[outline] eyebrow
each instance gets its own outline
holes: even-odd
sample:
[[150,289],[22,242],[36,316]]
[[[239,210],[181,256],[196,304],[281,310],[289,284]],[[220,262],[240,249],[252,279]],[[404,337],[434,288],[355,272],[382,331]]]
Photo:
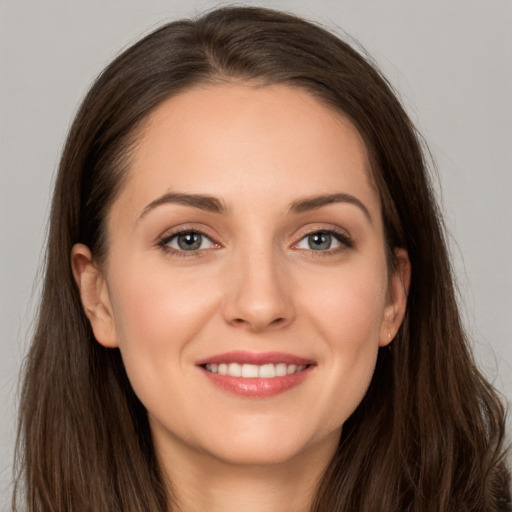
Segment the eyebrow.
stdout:
[[293,202],[289,210],[294,213],[301,213],[318,209],[324,206],[335,203],[348,203],[357,206],[372,224],[372,218],[368,209],[364,204],[364,203],[354,196],[344,193],[337,193],[333,194],[329,194],[310,197]]
[[[179,204],[215,213],[224,214],[229,210],[222,201],[215,197],[206,195],[169,192],[149,203],[143,210],[139,218],[143,218],[148,212],[159,206],[166,204]],[[327,205],[335,203],[348,203],[357,206],[364,214],[371,223],[372,219],[368,209],[361,201],[354,196],[344,193],[335,193],[315,196],[302,199],[293,202],[290,207],[290,212],[295,213],[303,213],[308,211],[315,210]]]
[[139,218],[139,219],[145,216],[150,211],[159,206],[166,204],[178,204],[200,209],[206,211],[217,213],[226,213],[227,209],[225,205],[218,199],[212,196],[196,194],[190,194],[169,192],[149,203],[143,210]]

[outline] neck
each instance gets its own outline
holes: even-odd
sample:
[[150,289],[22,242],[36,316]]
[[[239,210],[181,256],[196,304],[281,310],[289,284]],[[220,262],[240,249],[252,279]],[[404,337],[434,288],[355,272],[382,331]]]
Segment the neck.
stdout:
[[317,446],[300,454],[284,462],[254,465],[234,464],[215,458],[203,453],[191,452],[186,446],[166,451],[159,447],[160,463],[169,482],[170,494],[173,498],[173,510],[181,512],[259,512],[309,512],[318,483],[336,448],[337,436],[330,445]]

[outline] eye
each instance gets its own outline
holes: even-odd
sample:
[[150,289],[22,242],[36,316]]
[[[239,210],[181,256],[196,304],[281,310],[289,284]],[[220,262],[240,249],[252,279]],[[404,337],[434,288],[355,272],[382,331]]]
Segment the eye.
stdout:
[[183,251],[190,252],[213,248],[217,245],[206,235],[197,231],[181,231],[183,232],[176,233],[162,240],[159,244],[163,247],[173,249],[181,252]]
[[295,246],[295,248],[316,251],[326,251],[339,249],[345,247],[352,247],[352,244],[349,238],[345,235],[333,231],[321,230],[309,234],[301,239]]

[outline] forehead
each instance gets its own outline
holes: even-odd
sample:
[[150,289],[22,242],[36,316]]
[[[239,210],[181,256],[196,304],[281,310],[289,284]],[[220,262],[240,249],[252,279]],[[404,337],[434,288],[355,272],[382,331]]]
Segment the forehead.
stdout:
[[142,206],[155,199],[155,195],[169,191],[205,193],[236,202],[247,188],[251,190],[254,197],[265,196],[279,202],[291,202],[299,195],[357,191],[365,201],[375,201],[377,195],[371,182],[371,174],[365,145],[358,131],[350,121],[336,110],[325,105],[304,90],[284,85],[258,86],[243,84],[223,83],[193,88],[170,98],[155,109],[140,129],[138,141],[133,152],[125,186],[128,192],[136,194]]

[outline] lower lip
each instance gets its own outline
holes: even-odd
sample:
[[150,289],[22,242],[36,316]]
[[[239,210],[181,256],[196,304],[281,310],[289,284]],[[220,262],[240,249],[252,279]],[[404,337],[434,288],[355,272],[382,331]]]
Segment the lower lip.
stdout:
[[310,374],[314,366],[309,366],[301,372],[280,377],[268,378],[248,378],[236,377],[214,373],[200,367],[203,372],[210,380],[213,384],[227,392],[240,396],[254,398],[264,398],[276,396],[289,390],[301,384]]

